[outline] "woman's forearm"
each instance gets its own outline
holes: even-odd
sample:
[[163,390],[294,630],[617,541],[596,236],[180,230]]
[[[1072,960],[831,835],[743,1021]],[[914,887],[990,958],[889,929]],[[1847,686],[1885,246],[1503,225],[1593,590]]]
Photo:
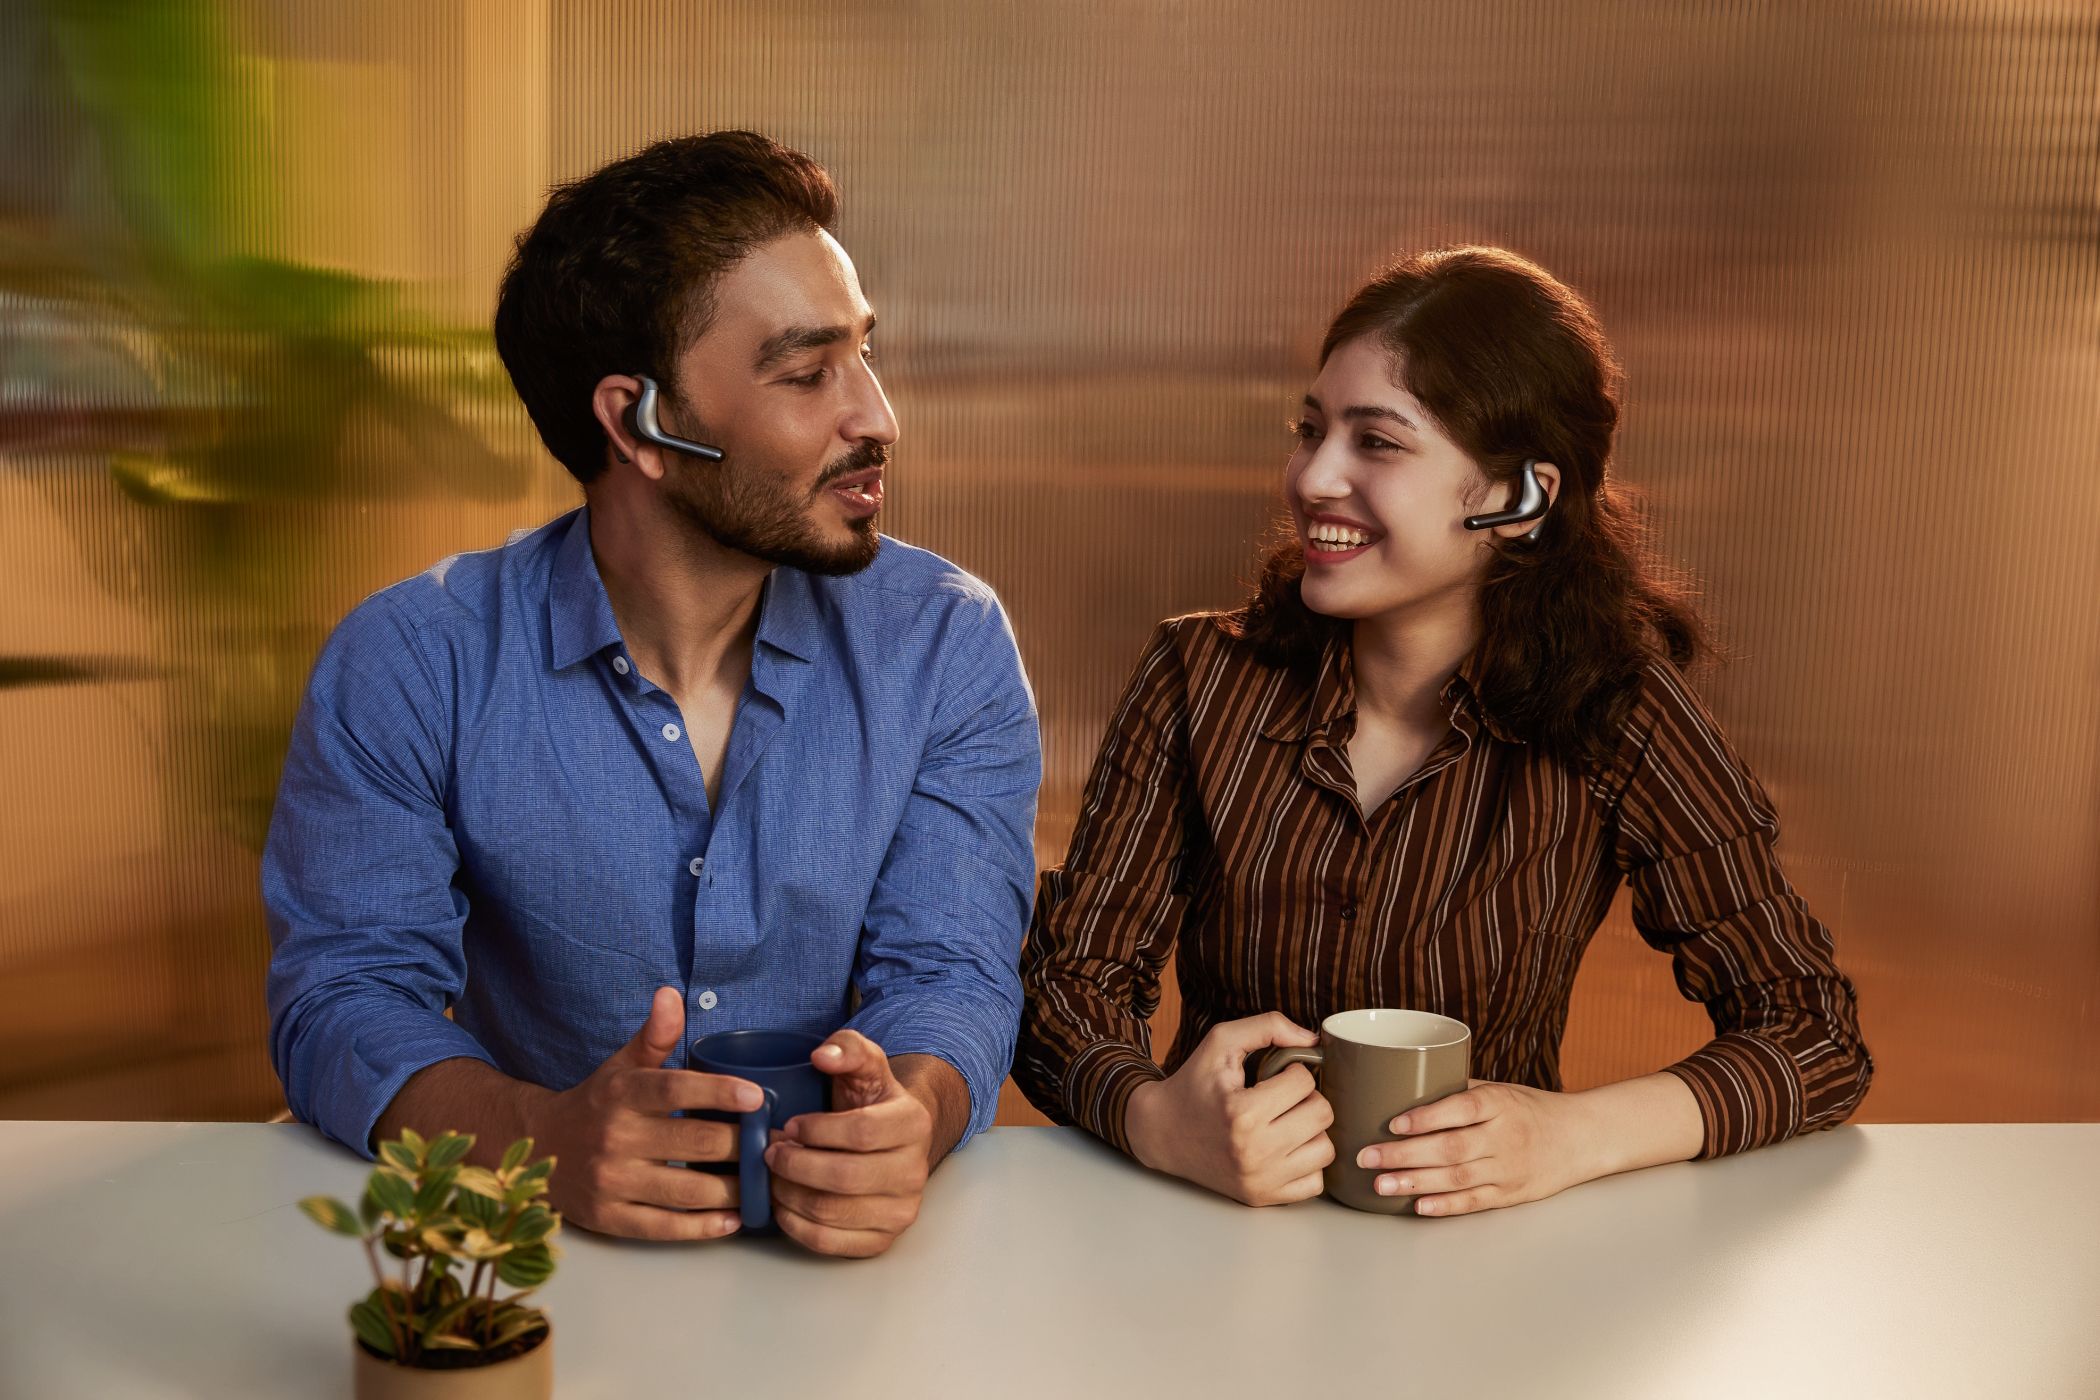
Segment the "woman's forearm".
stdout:
[[1583,1137],[1588,1146],[1588,1160],[1583,1164],[1586,1180],[1695,1157],[1704,1145],[1704,1119],[1692,1091],[1676,1075],[1660,1072],[1567,1095],[1584,1126]]

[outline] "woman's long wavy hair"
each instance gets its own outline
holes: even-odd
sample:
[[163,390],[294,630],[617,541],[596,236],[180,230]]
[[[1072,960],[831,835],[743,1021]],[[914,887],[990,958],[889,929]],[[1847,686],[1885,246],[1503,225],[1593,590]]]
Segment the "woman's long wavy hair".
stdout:
[[[1658,563],[1628,491],[1608,470],[1619,413],[1620,368],[1588,303],[1542,268],[1504,249],[1470,246],[1420,252],[1385,269],[1363,286],[1333,320],[1321,348],[1322,366],[1339,345],[1369,334],[1390,354],[1400,382],[1483,471],[1478,497],[1499,481],[1514,484],[1527,457],[1559,467],[1561,486],[1537,541],[1501,540],[1480,591],[1484,621],[1480,701],[1512,732],[1570,761],[1601,763],[1613,748],[1646,663],[1663,656],[1682,669],[1712,652],[1686,583]],[[1351,624],[1314,613],[1302,602],[1303,548],[1287,522],[1281,539],[1266,551],[1250,603],[1225,621],[1271,665],[1315,666],[1327,641]]]

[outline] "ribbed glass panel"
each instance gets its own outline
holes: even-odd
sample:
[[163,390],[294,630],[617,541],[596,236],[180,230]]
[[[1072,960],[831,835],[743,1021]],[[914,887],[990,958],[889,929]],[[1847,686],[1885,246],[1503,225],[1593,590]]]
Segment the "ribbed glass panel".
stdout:
[[[0,806],[0,1115],[218,1117],[270,1112],[255,854],[293,705],[325,629],[368,590],[565,509],[576,493],[531,437],[485,335],[495,278],[547,185],[670,131],[753,125],[825,159],[845,192],[840,232],[882,317],[882,366],[903,424],[886,527],[986,576],[1009,602],[1042,706],[1047,767],[1038,854],[1059,857],[1101,726],[1152,621],[1236,601],[1275,496],[1285,433],[1325,317],[1381,258],[1439,241],[1498,241],[1538,259],[1595,300],[1630,375],[1619,471],[1647,493],[1666,553],[1698,574],[1735,661],[1704,689],[1781,806],[1789,871],[1838,935],[1880,1067],[1868,1118],[2100,1118],[2100,122],[2100,37],[2089,4],[1192,3],[608,2],[42,4],[0,9],[0,759],[15,800]],[[1575,1085],[1651,1070],[1702,1039],[1704,1024],[1620,912],[1599,936],[1578,986],[1565,1059]]]

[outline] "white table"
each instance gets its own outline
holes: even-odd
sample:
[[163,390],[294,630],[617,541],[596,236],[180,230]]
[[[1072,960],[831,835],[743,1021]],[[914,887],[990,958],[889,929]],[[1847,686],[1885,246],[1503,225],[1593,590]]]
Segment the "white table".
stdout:
[[[668,1247],[563,1233],[567,1257],[541,1296],[555,1324],[559,1394],[572,1397],[973,1396],[1523,1397],[2100,1397],[2100,1125],[1880,1126],[1841,1129],[1737,1159],[1636,1172],[1514,1210],[1442,1221],[1365,1216],[1324,1201],[1255,1212],[1146,1172],[1068,1129],[1003,1128],[970,1145],[936,1174],[919,1224],[881,1260],[820,1261],[777,1239]],[[367,1167],[301,1126],[0,1122],[0,1394],[11,1398],[348,1395],[347,1304],[369,1286],[362,1251],[306,1221],[293,1202],[314,1193],[354,1197]]]

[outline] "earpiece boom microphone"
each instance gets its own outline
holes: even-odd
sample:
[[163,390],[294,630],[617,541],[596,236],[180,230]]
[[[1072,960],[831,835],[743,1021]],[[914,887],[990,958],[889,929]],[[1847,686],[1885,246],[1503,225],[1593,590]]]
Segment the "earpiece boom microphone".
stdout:
[[1521,487],[1518,500],[1511,509],[1468,517],[1463,522],[1467,529],[1476,531],[1535,520],[1541,522],[1522,537],[1528,541],[1535,541],[1543,527],[1543,519],[1550,507],[1550,499],[1535,473],[1536,459],[1526,459],[1521,469]]
[[642,388],[638,400],[628,409],[627,426],[636,437],[655,445],[684,453],[710,461],[722,461],[725,455],[721,449],[667,433],[659,426],[658,415],[659,389],[654,380],[646,376],[636,376]]

